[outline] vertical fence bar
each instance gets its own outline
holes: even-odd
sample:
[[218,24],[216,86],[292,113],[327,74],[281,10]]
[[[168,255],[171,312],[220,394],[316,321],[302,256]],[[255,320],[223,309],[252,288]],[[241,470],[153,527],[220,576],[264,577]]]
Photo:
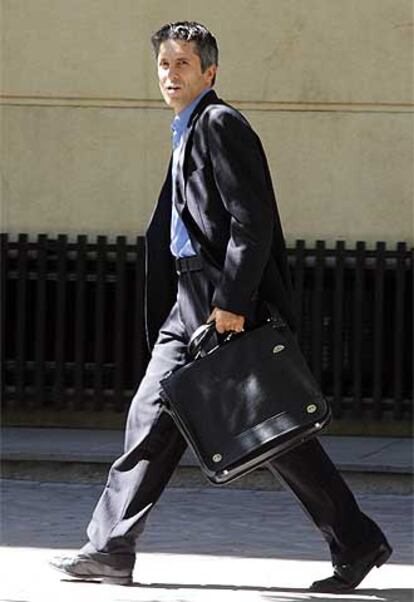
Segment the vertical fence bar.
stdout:
[[354,398],[353,405],[354,415],[359,417],[362,413],[362,368],[363,346],[363,313],[364,291],[365,248],[365,242],[359,241],[356,246],[355,261],[354,298],[353,333],[353,394]]
[[67,263],[68,245],[67,236],[62,234],[58,236],[56,243],[56,284],[55,291],[56,313],[54,351],[54,362],[53,403],[55,407],[64,407],[66,402],[65,383],[65,366],[66,316],[66,293],[67,271]]
[[297,240],[296,243],[295,254],[294,277],[294,296],[295,312],[297,331],[297,335],[299,343],[302,344],[303,340],[303,306],[304,284],[305,260],[305,240]]
[[74,396],[74,405],[75,409],[80,409],[82,405],[84,394],[83,386],[84,382],[85,343],[85,323],[86,283],[86,266],[87,244],[87,236],[83,235],[77,236],[76,253],[76,287],[75,310],[75,353]]
[[35,399],[40,406],[45,403],[45,351],[46,329],[46,289],[47,267],[47,251],[48,239],[46,234],[39,234],[37,242],[37,257],[36,274],[37,284],[36,288],[35,341],[35,376],[34,380],[35,386]]
[[316,244],[315,261],[313,299],[312,308],[312,370],[317,382],[321,384],[322,374],[322,351],[323,329],[323,299],[324,277],[325,249],[325,242],[319,240]]
[[138,386],[138,381],[144,370],[144,346],[146,343],[146,336],[144,324],[144,280],[145,276],[144,271],[144,241],[143,237],[137,237],[136,242],[136,254],[134,276],[135,277],[134,284],[134,324],[133,347],[133,365],[134,387]]
[[340,417],[342,413],[342,409],[341,405],[343,393],[343,381],[344,373],[343,369],[344,359],[343,354],[344,346],[343,342],[344,320],[343,314],[344,306],[344,274],[345,252],[345,241],[337,241],[335,257],[335,281],[333,315],[333,409],[335,417]]
[[1,263],[0,270],[1,280],[0,301],[1,305],[0,309],[1,313],[1,320],[0,327],[2,335],[1,340],[1,350],[0,354],[1,368],[1,397],[5,405],[7,403],[6,394],[6,382],[7,378],[6,371],[6,364],[7,360],[6,353],[6,339],[7,335],[6,324],[6,309],[7,299],[8,277],[8,235],[2,232],[1,237]]
[[382,416],[382,408],[381,404],[383,388],[382,384],[383,378],[383,351],[384,329],[384,287],[385,265],[385,255],[386,247],[384,242],[378,242],[376,246],[375,271],[375,290],[374,313],[374,329],[373,336],[374,352],[373,356],[374,360],[373,367],[373,387],[372,396],[374,408],[374,414],[377,419]]
[[95,329],[94,352],[94,409],[102,409],[104,401],[104,381],[103,377],[104,361],[105,325],[104,326],[105,304],[105,274],[106,270],[107,236],[98,236],[96,247],[96,274],[95,297]]
[[395,313],[394,320],[395,324],[394,337],[394,417],[400,419],[403,414],[403,409],[402,405],[403,399],[403,382],[404,346],[405,313],[404,309],[405,301],[405,280],[406,244],[400,241],[397,246],[396,261],[395,284]]
[[118,236],[116,240],[116,281],[115,304],[115,354],[114,361],[115,365],[114,382],[114,388],[115,404],[118,409],[122,410],[124,404],[123,391],[124,357],[125,333],[125,273],[126,251],[126,240],[125,236]]
[[21,407],[26,407],[26,373],[25,369],[26,351],[26,312],[28,268],[27,264],[28,260],[28,238],[27,234],[19,234],[18,238],[17,247],[18,258],[17,261],[17,288],[16,311],[16,328],[15,332],[16,342],[16,366],[15,370],[16,380],[16,403]]

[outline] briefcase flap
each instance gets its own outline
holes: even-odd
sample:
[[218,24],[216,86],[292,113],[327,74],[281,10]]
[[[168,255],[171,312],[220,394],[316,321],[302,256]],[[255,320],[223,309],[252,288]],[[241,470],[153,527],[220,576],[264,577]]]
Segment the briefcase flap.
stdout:
[[329,408],[301,353],[289,328],[277,329],[269,322],[207,355],[181,368],[161,381],[164,397],[176,422],[207,471],[214,473],[236,463],[259,448],[276,441],[281,443],[295,431],[304,432],[318,423],[324,423],[329,415]]

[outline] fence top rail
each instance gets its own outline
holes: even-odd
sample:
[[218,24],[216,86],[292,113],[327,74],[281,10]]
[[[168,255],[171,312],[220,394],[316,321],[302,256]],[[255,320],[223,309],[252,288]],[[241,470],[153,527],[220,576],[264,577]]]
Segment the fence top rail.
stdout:
[[[144,235],[137,235],[134,240],[124,235],[89,235],[85,234],[77,235],[70,235],[66,234],[52,235],[42,234],[34,235],[26,233],[12,234],[1,232],[0,236],[3,242],[9,246],[14,246],[22,243],[26,244],[31,248],[35,248],[40,244],[59,245],[65,242],[68,246],[76,248],[80,243],[88,245],[86,247],[94,248],[100,244],[104,244],[109,248],[116,248],[120,245],[133,248],[139,243],[145,239]],[[368,243],[364,241],[359,241],[352,243],[342,240],[338,240],[333,243],[328,243],[324,240],[316,240],[312,243],[308,242],[303,239],[297,239],[294,244],[288,245],[288,250],[292,252],[300,250],[306,253],[314,253],[316,249],[325,252],[338,252],[351,253],[357,250],[363,251],[366,253],[377,253],[380,249],[387,253],[391,253],[401,251],[413,252],[414,250],[407,241],[397,241],[393,243],[388,243],[385,241],[377,241],[374,243]],[[392,245],[393,249],[389,248]]]
[[[127,262],[134,261],[137,255],[143,252],[144,246],[144,236],[137,236],[134,243],[128,242],[125,236],[119,236],[114,240],[109,241],[107,236],[98,236],[95,242],[90,240],[87,235],[79,235],[76,240],[69,240],[68,235],[60,235],[56,238],[45,235],[39,235],[36,240],[30,239],[27,234],[11,235],[1,233],[2,249],[10,259],[17,257],[23,248],[29,259],[36,259],[38,255],[47,251],[49,259],[57,258],[63,251],[68,259],[76,259],[80,254],[93,261],[103,254],[106,261],[115,261],[120,253],[124,253]],[[407,270],[412,266],[414,249],[409,248],[406,242],[397,242],[394,249],[387,248],[387,243],[381,241],[377,242],[375,248],[369,248],[365,242],[359,241],[352,247],[347,247],[345,241],[337,241],[336,246],[326,246],[326,241],[316,240],[316,245],[312,247],[303,240],[297,240],[295,246],[288,246],[287,252],[290,265],[303,262],[305,267],[321,266],[327,268],[336,266],[339,261],[343,261],[345,268],[353,267],[359,260],[367,269],[376,267],[380,261],[384,261],[385,269],[391,269],[398,263],[403,264]]]

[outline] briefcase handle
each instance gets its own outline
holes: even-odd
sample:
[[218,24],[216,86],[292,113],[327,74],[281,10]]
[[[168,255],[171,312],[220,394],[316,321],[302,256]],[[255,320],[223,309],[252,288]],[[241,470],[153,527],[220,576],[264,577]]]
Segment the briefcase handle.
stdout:
[[190,356],[194,359],[198,359],[203,353],[203,346],[212,336],[216,332],[215,323],[214,319],[204,324],[203,324],[196,329],[192,335],[188,344],[187,349]]
[[[190,357],[195,360],[206,354],[203,347],[210,339],[216,331],[214,318],[212,320],[198,327],[194,332],[189,341],[187,348]],[[273,327],[278,329],[287,327],[287,323],[274,307],[269,304],[268,305],[270,312],[270,318],[267,320],[272,323]],[[227,333],[220,343],[220,345],[228,342],[243,335],[243,331],[241,332],[231,332]],[[214,347],[209,353],[213,352],[218,347]]]

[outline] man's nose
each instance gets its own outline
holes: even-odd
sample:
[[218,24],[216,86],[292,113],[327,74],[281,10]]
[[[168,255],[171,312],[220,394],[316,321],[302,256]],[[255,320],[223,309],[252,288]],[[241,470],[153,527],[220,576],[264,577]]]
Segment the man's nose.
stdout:
[[177,70],[175,66],[169,66],[167,70],[167,75],[168,79],[173,80],[177,73]]

